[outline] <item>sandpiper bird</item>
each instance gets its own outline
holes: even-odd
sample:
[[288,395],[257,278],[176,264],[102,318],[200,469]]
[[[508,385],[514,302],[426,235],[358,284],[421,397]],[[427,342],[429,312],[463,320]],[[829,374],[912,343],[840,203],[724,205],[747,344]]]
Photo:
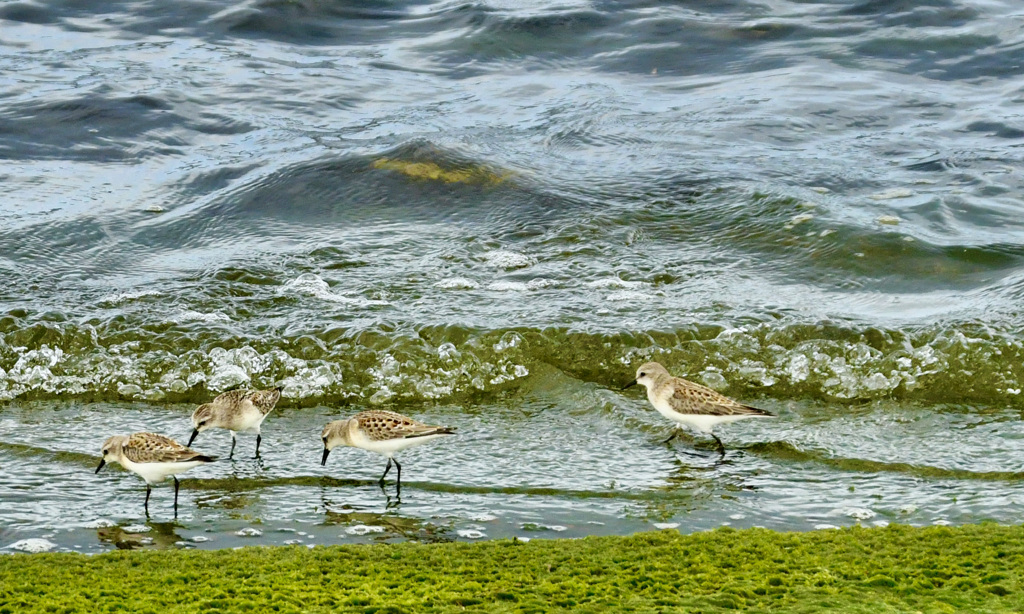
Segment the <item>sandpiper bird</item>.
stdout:
[[330,451],[339,445],[355,447],[381,454],[389,458],[385,470],[379,481],[381,488],[394,460],[399,475],[395,486],[400,490],[401,466],[393,456],[396,452],[426,443],[441,436],[455,434],[454,428],[427,425],[394,412],[382,410],[371,410],[358,413],[349,419],[330,422],[323,428],[322,435],[324,447],[321,465],[325,465]]
[[282,387],[278,387],[268,390],[256,390],[240,389],[228,391],[216,397],[212,402],[201,405],[193,412],[192,419],[194,429],[187,445],[191,445],[200,432],[210,428],[223,428],[231,431],[232,443],[229,459],[231,458],[236,444],[236,432],[257,433],[255,455],[258,459],[261,440],[260,428],[261,424],[280,398]]
[[144,505],[147,517],[149,516],[148,505],[152,485],[163,481],[169,476],[173,477],[175,490],[174,507],[177,518],[179,482],[175,474],[184,472],[197,466],[214,461],[215,457],[207,456],[190,449],[165,436],[146,432],[129,435],[112,436],[105,441],[102,448],[102,457],[95,473],[99,473],[107,462],[115,462],[144,479],[147,485],[146,497]]
[[[774,417],[774,415],[764,410],[740,403],[708,388],[679,377],[674,377],[658,362],[648,362],[638,368],[635,380],[626,385],[624,389],[637,384],[641,384],[646,387],[649,401],[659,413],[680,425],[688,426],[702,433],[710,434],[718,444],[720,453],[724,455],[725,448],[722,442],[712,431],[716,425],[748,418],[761,417]],[[671,441],[678,433],[674,429],[672,435],[664,443]]]

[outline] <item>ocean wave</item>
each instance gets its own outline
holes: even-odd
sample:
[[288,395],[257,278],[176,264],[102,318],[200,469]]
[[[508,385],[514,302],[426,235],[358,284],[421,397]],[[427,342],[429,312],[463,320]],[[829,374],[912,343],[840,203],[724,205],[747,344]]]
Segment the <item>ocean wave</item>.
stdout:
[[222,340],[213,335],[198,338],[185,329],[167,331],[178,351],[157,347],[152,339],[87,334],[69,323],[57,343],[43,343],[35,347],[10,345],[0,336],[0,400],[75,397],[153,401],[202,401],[214,393],[238,386],[284,385],[284,397],[294,403],[399,403],[496,395],[550,373],[551,366],[573,377],[612,388],[620,387],[642,361],[659,360],[675,373],[738,397],[812,398],[840,401],[894,397],[924,401],[1024,405],[1024,340],[1011,331],[997,331],[981,325],[938,326],[909,330],[846,327],[824,322],[816,325],[691,326],[679,330],[597,335],[565,329],[522,329],[485,331],[449,326],[375,333],[333,330],[325,334]]

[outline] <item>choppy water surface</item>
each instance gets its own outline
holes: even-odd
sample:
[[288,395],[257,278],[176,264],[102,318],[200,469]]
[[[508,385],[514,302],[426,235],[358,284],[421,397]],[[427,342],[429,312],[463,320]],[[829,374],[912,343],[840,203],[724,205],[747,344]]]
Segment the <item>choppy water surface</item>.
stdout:
[[[470,539],[627,533],[670,524],[689,532],[727,524],[801,530],[856,523],[1020,522],[1024,450],[1024,313],[1024,161],[1024,11],[1014,2],[444,3],[416,2],[82,3],[13,1],[0,4],[0,470],[0,550],[32,538],[66,549]],[[193,406],[230,387],[284,385],[284,398],[265,425],[262,461],[251,460],[252,439],[242,438],[235,458],[184,474],[179,518],[173,522],[170,488],[155,489],[148,523],[142,513],[143,483],[117,467],[92,475],[104,437],[146,429],[187,440]],[[668,427],[638,391],[619,389],[646,359],[780,415],[721,429],[730,451],[723,462],[700,436],[661,446]],[[458,427],[460,436],[405,453],[401,501],[375,486],[384,459],[341,448],[320,468],[319,430],[325,422],[372,406]],[[226,431],[198,438],[197,449],[224,456],[230,444]]]

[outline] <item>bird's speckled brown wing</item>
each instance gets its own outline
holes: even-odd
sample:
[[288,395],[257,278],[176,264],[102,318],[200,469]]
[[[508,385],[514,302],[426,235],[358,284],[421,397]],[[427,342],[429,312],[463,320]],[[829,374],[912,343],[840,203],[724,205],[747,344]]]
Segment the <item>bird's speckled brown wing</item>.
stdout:
[[397,413],[383,410],[372,410],[359,413],[355,416],[360,428],[368,439],[376,441],[423,436],[437,434],[451,434],[455,431],[448,427],[427,425]]
[[186,447],[165,436],[141,431],[130,436],[123,449],[125,457],[136,463],[171,462],[183,462],[193,460],[201,460],[208,462],[212,459]]
[[278,387],[274,389],[252,391],[247,398],[264,415],[268,414],[275,406],[281,396],[281,391]]
[[675,411],[682,414],[696,414],[722,416],[739,415],[755,415],[772,416],[767,411],[738,402],[701,385],[679,378],[673,378],[672,383],[673,392],[668,399],[671,408]]
[[247,401],[252,403],[261,413],[265,415],[273,409],[281,395],[280,389],[258,390],[245,389],[243,388],[228,391],[217,396],[212,403],[216,405],[231,407],[235,407]]

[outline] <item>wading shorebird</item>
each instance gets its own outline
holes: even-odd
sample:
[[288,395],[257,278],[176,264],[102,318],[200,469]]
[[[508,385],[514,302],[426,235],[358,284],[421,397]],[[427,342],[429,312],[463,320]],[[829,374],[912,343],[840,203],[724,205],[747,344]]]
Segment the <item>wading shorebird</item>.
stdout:
[[102,458],[95,472],[99,473],[106,463],[115,462],[144,479],[147,485],[146,496],[144,505],[147,517],[149,516],[148,503],[151,492],[151,486],[163,481],[168,477],[173,477],[175,494],[174,503],[175,516],[177,518],[179,481],[174,475],[206,463],[213,462],[215,457],[203,455],[164,436],[146,432],[129,435],[114,436],[107,439],[102,446]]
[[384,472],[379,481],[379,485],[383,490],[384,480],[390,469],[393,461],[398,471],[396,487],[400,493],[401,467],[394,454],[405,449],[420,445],[445,435],[455,434],[455,428],[428,425],[394,412],[382,410],[371,410],[358,413],[348,419],[330,422],[323,428],[322,437],[324,448],[321,464],[325,466],[330,451],[339,445],[351,446],[378,453],[387,457],[388,461]]
[[208,428],[222,428],[231,431],[232,443],[229,459],[233,457],[238,432],[257,433],[255,457],[259,459],[259,451],[261,440],[261,424],[280,398],[282,386],[267,390],[258,390],[240,389],[228,391],[216,397],[212,402],[201,405],[195,410],[191,418],[194,428],[188,443],[189,447],[198,435]]
[[[635,380],[626,385],[623,390],[639,383],[646,387],[648,399],[657,411],[680,426],[688,426],[702,433],[711,435],[718,444],[720,454],[724,455],[725,449],[724,444],[712,431],[718,424],[756,417],[776,417],[764,410],[738,402],[708,388],[679,377],[674,377],[660,364],[656,362],[642,364],[637,371]],[[674,429],[672,435],[663,443],[668,443],[676,436],[678,431]]]

